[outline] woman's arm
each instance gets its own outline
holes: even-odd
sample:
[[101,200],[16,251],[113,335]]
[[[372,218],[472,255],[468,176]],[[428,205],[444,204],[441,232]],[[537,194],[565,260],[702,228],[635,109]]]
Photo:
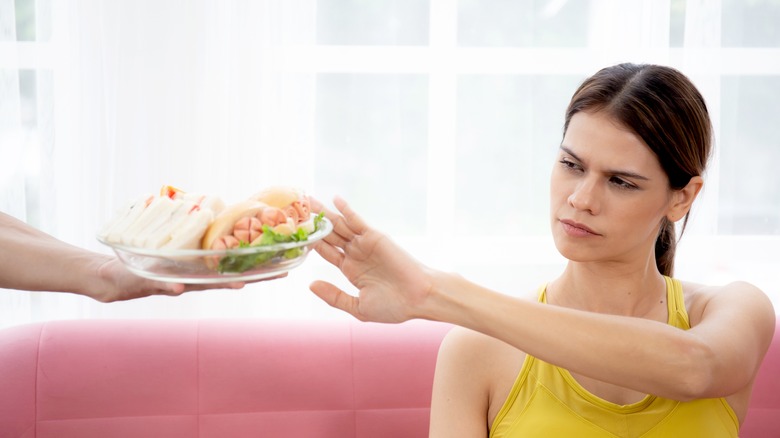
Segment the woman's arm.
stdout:
[[484,335],[471,332],[456,327],[446,335],[440,347],[436,365],[432,396],[429,438],[476,438],[488,436],[487,415],[489,408],[489,397],[490,377],[493,371],[490,361],[494,356],[485,349]]
[[449,332],[441,344],[437,360],[432,395],[430,433],[430,438],[487,437],[489,430],[507,399],[524,361],[525,354],[502,341],[468,329],[457,327]]
[[652,320],[587,312],[515,299],[480,287],[458,277],[437,273],[423,313],[503,340],[526,353],[588,377],[639,391],[677,400],[687,400],[731,395],[750,384],[767,350],[774,332],[775,314],[771,303],[761,291],[745,283],[735,283],[725,287],[710,299],[699,324],[686,331]]
[[331,284],[319,281],[311,284],[312,291],[328,303],[353,315],[360,320],[395,322],[416,318],[444,321],[474,330],[502,340],[524,352],[582,375],[639,391],[679,400],[730,395],[750,384],[774,334],[775,313],[770,301],[761,291],[744,283],[730,284],[708,301],[700,323],[687,331],[645,319],[593,313],[520,300],[483,288],[455,275],[434,271],[417,262],[387,237],[369,227],[343,200],[337,199],[336,205],[343,215],[325,212],[335,225],[335,232],[317,246],[318,253],[339,268],[358,290],[358,296],[350,295]]
[[0,213],[0,287],[5,288],[38,291],[69,292],[84,295],[102,302],[108,302],[138,298],[153,295],[178,295],[187,291],[211,288],[242,288],[244,283],[232,283],[203,286],[193,286],[181,284],[157,282],[139,277],[129,272],[117,258],[89,251],[66,243],[4,213]]

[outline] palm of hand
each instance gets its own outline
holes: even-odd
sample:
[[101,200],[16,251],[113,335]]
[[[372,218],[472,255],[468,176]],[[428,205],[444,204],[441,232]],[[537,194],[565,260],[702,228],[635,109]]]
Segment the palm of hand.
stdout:
[[344,213],[343,217],[331,213],[329,218],[336,224],[333,235],[328,237],[316,247],[319,254],[332,264],[341,270],[344,275],[358,290],[358,297],[351,296],[332,284],[320,281],[314,282],[311,287],[312,291],[332,306],[348,312],[360,320],[382,322],[400,322],[415,317],[414,307],[424,295],[426,290],[426,281],[423,267],[385,235],[368,227],[344,202],[338,207]]
[[124,301],[156,295],[178,296],[186,292],[213,289],[240,289],[244,287],[244,282],[229,282],[214,284],[192,284],[170,283],[143,278],[131,272],[116,258],[112,258],[99,266],[97,277],[102,281],[93,283],[88,295],[97,300],[104,303],[119,301]]
[[375,315],[384,322],[399,322],[410,318],[415,303],[422,287],[421,269],[418,263],[387,237],[376,232],[371,232],[367,235],[358,237],[353,241],[354,251],[351,245],[347,248],[343,272],[352,283],[358,288],[361,305],[361,309]]

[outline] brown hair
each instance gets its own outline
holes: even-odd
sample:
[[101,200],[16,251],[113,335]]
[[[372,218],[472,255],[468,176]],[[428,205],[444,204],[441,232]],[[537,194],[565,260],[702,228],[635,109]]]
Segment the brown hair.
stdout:
[[[692,177],[702,175],[706,167],[712,147],[712,127],[705,101],[700,93],[687,77],[673,68],[656,65],[624,63],[602,69],[582,83],[573,96],[566,111],[564,135],[573,115],[581,111],[594,112],[604,111],[616,121],[639,136],[655,154],[668,178],[671,190],[679,190],[685,187]],[[664,218],[661,223],[655,246],[656,265],[662,274],[671,276],[673,272],[674,257],[677,240],[674,223]],[[682,225],[681,236],[688,221],[687,213]]]

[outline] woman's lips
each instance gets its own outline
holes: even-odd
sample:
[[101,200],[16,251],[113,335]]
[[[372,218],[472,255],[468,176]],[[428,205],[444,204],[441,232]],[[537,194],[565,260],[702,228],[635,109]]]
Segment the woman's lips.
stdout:
[[564,231],[569,235],[575,237],[579,237],[598,236],[600,235],[588,227],[583,224],[571,220],[565,219],[560,220]]

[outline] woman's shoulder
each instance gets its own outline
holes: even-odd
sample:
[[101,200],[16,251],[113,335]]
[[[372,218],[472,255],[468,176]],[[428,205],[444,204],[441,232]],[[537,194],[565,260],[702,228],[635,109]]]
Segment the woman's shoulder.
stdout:
[[686,300],[690,300],[706,302],[713,299],[738,299],[743,300],[747,299],[752,300],[756,299],[761,300],[769,300],[768,296],[761,289],[755,285],[745,281],[733,281],[725,284],[717,285],[712,285],[680,280]]
[[734,281],[719,285],[711,285],[693,282],[681,281],[686,306],[692,325],[701,320],[707,311],[715,308],[732,309],[743,309],[755,312],[771,314],[775,313],[771,299],[763,290],[751,283],[744,281]]
[[[445,337],[441,345],[437,367],[442,367],[444,372],[449,376],[451,384],[454,380],[462,383],[467,381],[479,388],[478,392],[487,396],[488,404],[488,411],[490,418],[494,417],[508,395],[520,371],[526,356],[524,352],[501,340],[479,332],[460,327],[454,327]],[[521,299],[537,299],[537,293],[535,292]]]
[[461,327],[454,327],[445,337],[440,348],[440,354],[446,354],[456,356],[458,361],[467,361],[479,365],[494,362],[496,358],[508,353],[520,353],[518,350],[503,341],[481,333],[476,331]]
[[490,425],[508,396],[525,360],[526,354],[514,347],[502,341],[475,331],[456,327],[450,331],[444,340],[437,365],[446,369],[450,384],[464,385],[472,388],[471,394],[479,394],[480,398],[485,397],[487,413]]

